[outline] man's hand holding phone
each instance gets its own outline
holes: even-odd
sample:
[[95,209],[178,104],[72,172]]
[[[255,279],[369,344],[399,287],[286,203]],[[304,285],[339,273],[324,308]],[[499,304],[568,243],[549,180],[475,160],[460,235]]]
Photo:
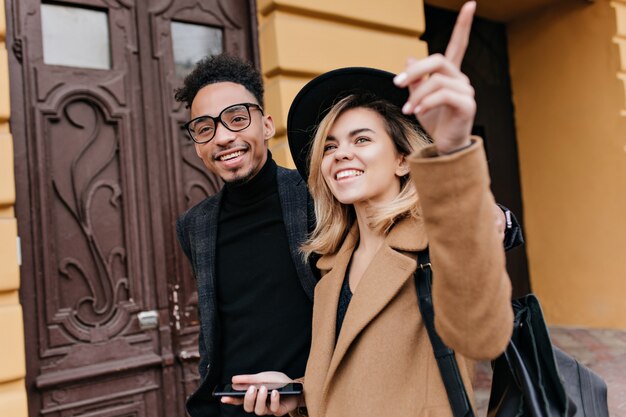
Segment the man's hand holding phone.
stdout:
[[232,378],[232,385],[233,389],[247,389],[244,397],[225,396],[221,396],[221,402],[225,404],[238,405],[243,405],[244,411],[258,415],[268,415],[281,416],[287,414],[299,407],[305,406],[303,394],[297,394],[292,389],[282,396],[277,388],[282,385],[295,382],[285,374],[278,372],[269,371],[251,375],[237,375]]

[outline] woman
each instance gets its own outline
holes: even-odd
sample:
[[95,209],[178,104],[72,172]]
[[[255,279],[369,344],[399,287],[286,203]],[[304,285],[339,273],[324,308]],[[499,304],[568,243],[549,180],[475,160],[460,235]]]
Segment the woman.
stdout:
[[[359,68],[331,71],[308,84],[294,101],[290,115],[307,114],[309,108],[323,108],[321,96],[334,98],[339,91],[359,90],[340,99],[320,121],[310,149],[309,187],[315,202],[318,225],[302,249],[306,255],[320,254],[317,264],[323,275],[315,290],[312,344],[304,380],[304,396],[280,398],[277,392],[250,387],[243,402],[246,412],[281,415],[306,405],[309,416],[451,416],[450,406],[418,307],[413,275],[417,267],[417,252],[429,248],[433,273],[433,299],[436,329],[443,341],[454,350],[470,399],[472,359],[493,359],[504,350],[512,331],[511,288],[506,272],[501,236],[493,220],[495,203],[489,189],[489,179],[481,140],[469,137],[475,110],[472,87],[458,68],[465,48],[474,4],[463,8],[447,54],[409,63],[407,70],[393,81],[401,87],[409,86],[410,95],[398,98],[388,72]],[[286,375],[271,372],[233,378],[233,383],[288,382]],[[290,141],[293,148],[306,148],[296,137],[308,135],[307,122],[291,118]],[[434,141],[432,146],[402,113],[415,115]]]

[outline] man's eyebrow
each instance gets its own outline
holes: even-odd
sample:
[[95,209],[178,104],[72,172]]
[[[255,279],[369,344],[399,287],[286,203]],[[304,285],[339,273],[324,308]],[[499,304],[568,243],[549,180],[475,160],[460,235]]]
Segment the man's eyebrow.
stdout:
[[[352,137],[364,132],[368,132],[375,133],[375,131],[369,128],[359,128],[349,132],[349,136]],[[325,141],[336,140],[336,138],[334,136],[330,135],[328,135]]]

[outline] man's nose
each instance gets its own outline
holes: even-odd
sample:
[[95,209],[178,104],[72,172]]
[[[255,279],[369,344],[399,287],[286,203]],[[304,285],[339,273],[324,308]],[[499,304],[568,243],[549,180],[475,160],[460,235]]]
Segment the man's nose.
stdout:
[[224,144],[234,141],[237,133],[231,131],[225,127],[220,120],[215,127],[215,134],[213,140],[216,144]]

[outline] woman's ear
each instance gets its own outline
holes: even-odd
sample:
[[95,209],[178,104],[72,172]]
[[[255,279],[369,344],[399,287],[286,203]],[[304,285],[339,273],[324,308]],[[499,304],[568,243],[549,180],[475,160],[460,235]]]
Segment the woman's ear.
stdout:
[[400,155],[398,160],[398,164],[395,172],[398,177],[403,177],[410,173],[410,169],[409,164],[407,160],[405,155]]
[[266,141],[273,137],[275,133],[275,128],[273,120],[271,115],[268,115],[263,117],[263,124],[264,140]]

